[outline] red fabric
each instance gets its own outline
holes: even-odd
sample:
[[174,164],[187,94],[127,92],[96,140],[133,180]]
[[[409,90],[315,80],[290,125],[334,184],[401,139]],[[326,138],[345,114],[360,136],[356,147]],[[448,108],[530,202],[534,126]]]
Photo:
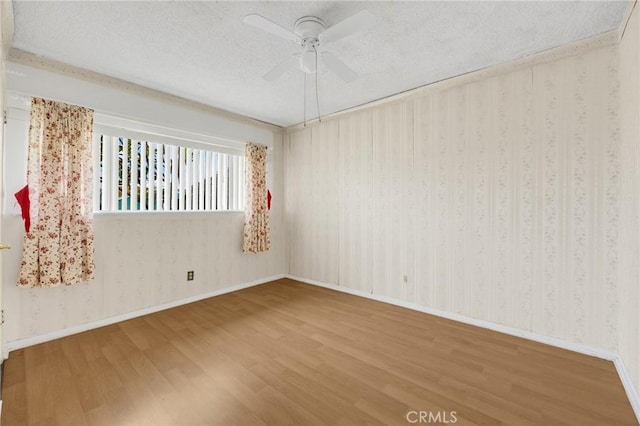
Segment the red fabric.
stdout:
[[267,198],[268,210],[272,209],[271,208],[271,201],[272,197],[270,192],[271,191],[267,190]]
[[21,208],[22,216],[25,222],[25,231],[28,233],[30,229],[30,206],[29,189],[27,185],[17,192],[15,194],[17,201]]

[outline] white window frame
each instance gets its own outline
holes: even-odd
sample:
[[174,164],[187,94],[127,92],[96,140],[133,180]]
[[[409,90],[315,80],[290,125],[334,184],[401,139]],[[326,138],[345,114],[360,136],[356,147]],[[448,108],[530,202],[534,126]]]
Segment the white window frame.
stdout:
[[[96,113],[94,117],[93,163],[94,169],[94,214],[125,214],[133,212],[166,213],[201,212],[244,212],[244,142],[169,128],[117,117]],[[118,199],[119,175],[112,170],[118,170],[118,156],[112,153],[113,144],[105,144],[105,151],[110,155],[112,163],[105,177],[116,190],[100,198],[100,140],[102,135],[116,139],[125,138],[148,146],[155,152],[160,145],[169,148],[166,154],[169,160],[176,159],[177,150],[184,149],[186,154],[195,159],[190,168],[181,162],[180,169],[173,167],[169,175],[169,181],[177,183],[178,174],[184,177],[180,182],[180,189],[187,194],[186,198],[177,196],[177,192],[155,179],[155,190],[144,191],[148,194],[156,193],[155,203],[162,201],[162,210],[146,209],[146,203],[140,202],[140,210],[136,203],[131,203],[132,209],[118,210]],[[212,171],[215,167],[219,171],[228,168],[233,175],[231,193],[225,194],[227,184],[222,184],[216,200],[205,196],[205,191],[200,191],[195,199],[190,196],[191,182],[199,181],[204,187],[206,178],[213,178]],[[132,169],[132,174],[138,171],[137,163]],[[106,205],[106,209],[100,210],[100,204]],[[139,156],[142,162],[146,156]],[[231,158],[230,165],[226,160]],[[222,173],[225,179],[227,173]]]

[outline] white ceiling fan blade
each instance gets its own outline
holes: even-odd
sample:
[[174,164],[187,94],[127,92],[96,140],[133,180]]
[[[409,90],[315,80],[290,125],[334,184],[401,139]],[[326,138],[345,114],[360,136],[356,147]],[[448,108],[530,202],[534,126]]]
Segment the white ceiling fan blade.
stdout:
[[332,42],[353,34],[364,30],[372,26],[376,21],[376,16],[372,13],[365,9],[338,23],[325,30],[321,35],[321,39],[326,42]]
[[293,55],[280,63],[273,68],[262,77],[268,81],[274,81],[295,65],[297,65],[299,55]]
[[243,22],[247,24],[263,30],[281,38],[292,41],[296,42],[298,40],[298,36],[294,33],[279,25],[257,14],[251,14],[244,17]]
[[327,52],[322,52],[322,60],[329,70],[330,70],[343,80],[346,82],[350,82],[354,80],[358,77],[358,74],[333,55]]

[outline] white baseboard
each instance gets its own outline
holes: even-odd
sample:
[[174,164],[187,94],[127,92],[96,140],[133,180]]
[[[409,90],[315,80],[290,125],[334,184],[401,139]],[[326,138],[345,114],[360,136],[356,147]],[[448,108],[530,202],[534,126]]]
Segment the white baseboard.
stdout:
[[622,359],[619,356],[613,361],[631,405],[638,421],[640,424],[640,399],[637,391]]
[[566,341],[561,339],[530,332],[507,326],[427,307],[421,305],[400,300],[381,295],[373,294],[359,290],[348,288],[334,284],[330,284],[286,274],[286,278],[358,296],[398,306],[444,318],[471,325],[538,342],[611,361],[614,363],[637,419],[640,423],[640,400],[637,392],[623,362],[617,353],[603,349]]
[[3,347],[5,352],[3,355],[5,360],[8,356],[9,352],[26,347],[53,340],[108,325],[175,307],[220,295],[240,290],[284,278],[285,274],[277,275],[216,290],[206,293],[192,296],[174,301],[161,304],[91,322],[78,325],[32,337],[6,342]]
[[306,283],[331,289],[346,293],[371,299],[452,320],[511,335],[581,353],[612,361],[617,358],[617,354],[613,352],[580,344],[569,342],[556,338],[538,334],[507,326],[458,314],[427,307],[421,305],[400,300],[381,295],[373,294],[332,284],[329,284],[294,276],[288,275],[285,277]]

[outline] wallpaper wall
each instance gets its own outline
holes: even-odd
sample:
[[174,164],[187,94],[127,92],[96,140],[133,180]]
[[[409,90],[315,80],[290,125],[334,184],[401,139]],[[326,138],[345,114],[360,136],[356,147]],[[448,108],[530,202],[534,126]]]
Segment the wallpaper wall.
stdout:
[[630,160],[621,155],[619,55],[615,45],[501,74],[431,91],[419,97],[367,109],[303,129],[292,130],[285,143],[289,268],[291,275],[356,289],[603,349],[617,351],[622,301],[628,296],[621,290],[619,272],[621,220],[621,162]]
[[[242,252],[242,239],[244,214],[239,212],[201,213],[135,213],[95,215],[96,247],[96,279],[90,283],[46,289],[32,289],[18,288],[16,284],[21,255],[21,243],[24,230],[22,219],[16,213],[3,216],[3,239],[13,244],[13,249],[4,253],[4,305],[6,321],[4,329],[5,342],[36,336],[146,308],[285,273],[284,226],[283,217],[282,136],[274,134],[274,149],[269,154],[270,189],[274,196],[271,213],[271,249],[268,253],[246,254]],[[186,275],[189,270],[194,270],[194,280],[187,282]],[[21,142],[13,139],[12,144]]]
[[638,394],[640,394],[640,222],[639,217],[640,185],[640,13],[636,8],[632,15],[620,45],[621,117],[621,191],[620,195],[621,209],[619,298],[620,302],[620,318],[618,334],[618,350],[631,376]]
[[[98,218],[95,223],[96,237],[97,279],[92,282],[75,286],[46,289],[22,289],[10,284],[5,287],[5,315],[12,320],[7,322],[4,330],[7,341],[35,336],[145,308],[280,274],[282,270],[281,220],[274,221],[274,235],[279,244],[268,254],[254,255],[242,254],[243,213],[208,214],[194,214],[186,218],[143,218],[141,214],[123,218]],[[8,270],[5,274],[5,282],[14,283],[16,272],[10,267],[20,260],[20,250],[16,247],[4,258]],[[6,238],[17,239],[23,232],[21,218],[12,217],[5,222]],[[187,270],[195,270],[194,281],[186,282]]]

